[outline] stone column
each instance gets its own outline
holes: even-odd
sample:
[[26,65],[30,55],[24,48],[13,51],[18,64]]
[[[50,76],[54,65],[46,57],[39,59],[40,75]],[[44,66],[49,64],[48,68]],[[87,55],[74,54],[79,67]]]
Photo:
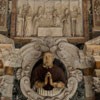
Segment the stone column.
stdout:
[[88,68],[84,69],[84,73],[83,71],[84,75],[85,87],[85,90],[86,100],[95,100],[95,94],[93,90],[93,83],[92,72],[93,72],[92,68]]

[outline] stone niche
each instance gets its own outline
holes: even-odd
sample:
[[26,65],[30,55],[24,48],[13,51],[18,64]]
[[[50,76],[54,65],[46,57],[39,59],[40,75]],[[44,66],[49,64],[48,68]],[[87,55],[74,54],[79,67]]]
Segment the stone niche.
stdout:
[[[28,100],[69,100],[74,97],[74,96],[78,90],[79,83],[83,82],[83,75],[80,69],[81,69],[87,66],[86,65],[82,63],[80,55],[80,50],[76,47],[71,44],[69,44],[65,38],[54,38],[48,37],[42,38],[43,37],[39,38],[33,38],[32,42],[26,45],[19,50],[19,54],[21,55],[22,62],[19,69],[16,73],[17,79],[20,80],[20,86],[22,93],[27,99]],[[40,65],[43,58],[42,53],[48,52],[46,51],[50,51],[53,54],[55,59],[56,59],[56,64],[59,63],[60,63],[60,66],[64,73],[66,78],[67,84],[66,82],[65,87],[61,88],[54,88],[49,90],[49,89],[38,88],[37,92],[32,85],[31,79],[33,79],[36,77],[32,76],[32,73],[39,63]],[[83,92],[82,96],[85,98],[85,94]],[[56,68],[55,71],[56,73]],[[59,74],[61,74],[60,72]]]

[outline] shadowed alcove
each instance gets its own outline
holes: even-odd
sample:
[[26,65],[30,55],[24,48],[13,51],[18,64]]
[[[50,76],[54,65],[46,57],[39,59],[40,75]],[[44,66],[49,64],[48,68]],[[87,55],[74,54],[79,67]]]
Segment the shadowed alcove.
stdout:
[[[43,59],[41,59],[37,61],[32,70],[30,79],[31,87],[32,89],[34,86],[34,84],[37,80],[43,82],[45,81],[45,77],[47,72],[50,71],[53,77],[53,81],[56,82],[62,81],[66,84],[65,85],[67,84],[67,72],[64,64],[58,59],[54,59],[54,63],[53,61],[54,66],[57,66],[52,69],[46,69],[42,67],[43,63]],[[46,90],[52,90],[53,88],[54,87],[50,86],[50,84],[48,84],[44,87],[42,87]],[[61,79],[61,77],[59,79],[59,76],[65,76]],[[66,78],[66,81],[63,80],[65,80]],[[41,65],[41,69],[40,67]],[[34,74],[35,73],[37,74]],[[39,75],[41,76],[38,76]]]

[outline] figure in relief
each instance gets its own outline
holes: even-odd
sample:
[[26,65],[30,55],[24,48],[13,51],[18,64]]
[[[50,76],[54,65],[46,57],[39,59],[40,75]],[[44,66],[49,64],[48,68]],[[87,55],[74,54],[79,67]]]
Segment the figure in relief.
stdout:
[[27,3],[28,4],[23,4],[23,6],[18,8],[17,21],[17,36],[22,36],[23,37],[27,36],[31,36],[32,32],[33,32],[32,29],[32,23],[31,25],[32,21],[32,16],[31,18],[32,14],[32,13],[30,5]]
[[96,16],[96,20],[99,21],[100,21],[100,1],[99,0],[95,0],[94,5],[94,11]]
[[[59,1],[59,4],[58,1],[53,1],[47,0],[43,2],[40,0],[38,3],[37,1],[33,8],[32,7],[26,0],[27,3],[23,4],[19,9],[20,9],[20,11],[17,15],[17,27],[16,32],[17,30],[17,36],[27,37],[34,36],[41,36],[39,35],[38,34],[38,27],[40,30],[42,27],[45,32],[45,28],[49,28],[54,27],[55,29],[54,31],[58,28],[62,30],[63,36],[72,37],[76,37],[83,36],[83,32],[82,15],[81,2],[78,0],[73,1],[69,1],[63,2],[65,1]],[[31,2],[34,4],[35,4],[34,1]],[[55,36],[57,36],[56,34]]]
[[[52,4],[51,4],[48,0],[46,4],[44,4],[44,10],[45,8],[44,13],[44,20],[45,18],[44,22],[44,26],[49,27],[53,26],[52,14],[53,10]],[[51,0],[51,2],[52,2],[52,1]]]
[[71,31],[70,26],[71,28],[70,23],[70,13],[68,8],[65,8],[64,10],[64,14],[61,21],[62,22],[63,30],[62,29],[63,33],[63,36],[71,36]]
[[79,37],[83,36],[82,21],[82,15],[81,8],[79,7],[77,7],[77,19],[76,23],[77,21],[76,26],[76,36],[80,36]]
[[57,9],[54,9],[52,13],[53,26],[58,27],[56,26],[60,26],[60,24],[61,24],[59,15],[57,11]]
[[32,74],[31,83],[32,83],[31,85],[32,89],[33,87],[37,88],[35,89],[42,88],[46,90],[52,90],[54,88],[64,88],[67,82],[67,78],[61,67],[60,67],[55,64],[54,63],[55,59],[53,54],[50,52],[45,52],[43,55],[43,63],[38,66],[33,70]]
[[23,5],[22,13],[22,17],[24,22],[23,27],[23,38],[25,36],[26,32],[26,24],[27,26],[26,18],[29,8],[29,4],[28,3]]
[[20,8],[18,9],[17,18],[17,30],[16,28],[17,32],[16,31],[18,37],[19,36],[23,36],[24,32],[23,33],[24,21],[22,14],[22,10],[24,9]]
[[79,13],[78,10],[77,6],[73,6],[73,8],[71,12],[71,17],[72,29],[72,36],[75,37],[77,32],[77,22]]
[[27,37],[28,36],[32,36],[33,32],[32,21],[32,11],[31,6],[28,6],[26,17],[25,30],[25,36]]
[[37,12],[34,17],[33,20],[33,35],[31,36],[37,36],[38,32],[38,28],[40,25],[43,19],[43,7],[41,6],[39,6]]
[[6,8],[6,1],[4,0],[0,0],[0,26],[4,26],[5,20]]

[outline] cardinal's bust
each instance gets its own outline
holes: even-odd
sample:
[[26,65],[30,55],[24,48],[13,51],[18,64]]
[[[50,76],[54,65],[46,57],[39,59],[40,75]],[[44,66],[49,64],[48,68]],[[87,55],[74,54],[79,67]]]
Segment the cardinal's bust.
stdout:
[[[64,69],[62,69],[62,64],[56,59],[55,58],[53,54],[54,53],[52,53],[48,51],[48,52],[43,53],[43,57],[41,61],[41,63],[40,61],[37,65],[36,63],[37,67],[36,65],[35,67],[32,71],[31,78],[31,85],[32,89],[34,87],[38,89],[39,88],[44,88],[46,90],[52,90],[54,88],[64,88],[66,84],[67,80],[66,75],[64,71]],[[58,65],[57,62],[57,60],[58,61]]]

